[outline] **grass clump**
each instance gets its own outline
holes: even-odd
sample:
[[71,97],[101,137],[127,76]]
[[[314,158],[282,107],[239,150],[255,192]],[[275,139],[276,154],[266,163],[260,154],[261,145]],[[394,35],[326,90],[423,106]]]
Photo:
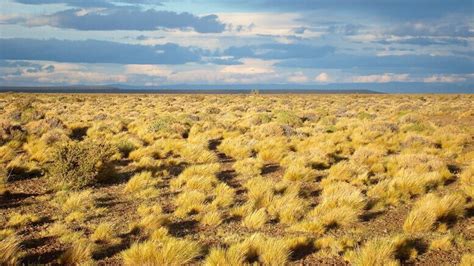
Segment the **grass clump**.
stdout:
[[126,265],[182,265],[190,263],[195,258],[201,254],[201,247],[195,242],[188,240],[168,239],[170,240],[164,242],[154,241],[148,241],[133,244],[130,248],[122,252],[123,263]]
[[198,164],[213,163],[218,161],[217,155],[213,152],[208,150],[206,146],[201,144],[187,143],[180,151],[180,155],[187,161],[194,164]]
[[18,262],[21,257],[20,239],[15,235],[13,235],[15,234],[4,237],[5,236],[0,236],[0,264],[5,265],[17,265]]
[[215,187],[214,192],[215,196],[214,199],[211,204],[216,207],[221,208],[225,208],[230,206],[234,203],[235,197],[235,190],[224,183],[220,183]]
[[75,222],[73,221],[83,222],[94,215],[99,214],[104,210],[102,209],[96,208],[96,196],[92,192],[92,190],[86,190],[82,191],[72,192],[62,191],[58,192],[53,199],[52,203],[61,210],[61,214],[65,216],[65,221],[68,222]]
[[281,239],[267,238],[260,234],[255,234],[239,243],[233,243],[229,248],[225,249],[219,247],[211,249],[211,250],[205,261],[205,265],[242,265],[258,263],[265,265],[283,265],[287,264],[290,254],[290,245],[285,241]]
[[291,164],[286,170],[284,175],[283,178],[290,181],[308,181],[313,178],[315,177],[316,173],[314,170],[309,167],[299,164]]
[[92,235],[90,236],[91,240],[97,243],[115,243],[120,241],[120,239],[116,237],[115,227],[112,223],[104,222],[105,223],[100,223],[95,229]]
[[350,183],[356,185],[362,185],[367,183],[369,179],[368,177],[369,171],[367,167],[350,161],[343,161],[334,165],[329,169],[329,173],[327,178],[322,181],[322,185],[333,182],[341,182],[341,181]]
[[447,251],[453,248],[453,241],[454,239],[452,235],[448,235],[438,238],[432,240],[429,247],[432,250],[440,250]]
[[210,250],[209,254],[206,258],[204,265],[207,266],[233,265],[244,265],[245,255],[246,255],[244,250],[237,247],[231,247],[227,249],[220,247],[215,247]]
[[466,195],[474,199],[474,163],[471,163],[470,166],[463,171],[460,176],[461,186],[462,190],[466,193]]
[[247,204],[253,208],[250,208],[254,210],[264,208],[268,207],[271,203],[274,197],[274,191],[273,186],[269,185],[269,181],[260,176],[249,179],[245,182],[244,186],[247,190],[247,195],[248,199]]
[[252,146],[252,141],[249,141],[242,137],[237,137],[233,138],[228,138],[224,139],[220,145],[218,146],[218,150],[222,152],[228,156],[233,158],[237,160],[242,160],[247,158],[251,156],[253,147]]
[[238,174],[245,178],[248,178],[260,175],[263,164],[259,159],[253,158],[247,158],[245,159],[239,160],[234,163],[233,167]]
[[263,208],[260,209],[255,211],[246,216],[242,222],[242,225],[250,229],[258,229],[264,226],[268,219],[267,211]]
[[396,205],[402,202],[406,202],[415,196],[424,194],[434,189],[443,185],[446,181],[450,180],[452,176],[445,162],[437,156],[422,154],[404,154],[395,156],[387,161],[387,169],[389,177],[382,180],[376,185],[370,188],[367,194],[372,198],[376,199],[380,205]]
[[148,232],[152,232],[154,230],[160,229],[169,222],[168,215],[164,214],[160,205],[156,204],[150,206],[142,204],[138,207],[137,212],[141,219],[137,224],[131,227],[136,227],[144,230]]
[[350,251],[358,244],[356,239],[346,236],[338,237],[329,236],[320,238],[314,241],[314,246],[316,250],[320,253],[324,255],[332,256],[336,256],[344,254],[346,252]]
[[0,171],[0,196],[1,196],[7,193],[8,190],[7,189],[8,176],[7,171],[5,168],[1,168]]
[[7,223],[7,226],[12,227],[23,227],[32,223],[34,223],[40,220],[41,219],[37,216],[33,214],[27,214],[13,213],[12,216],[11,214]]
[[275,193],[272,198],[270,203],[267,208],[270,218],[278,220],[281,223],[288,225],[294,224],[302,219],[308,210],[308,201],[300,196],[300,187],[291,182],[283,181],[275,185]]
[[103,180],[111,174],[112,164],[109,158],[116,153],[110,145],[103,142],[96,142],[87,140],[82,142],[68,142],[60,146],[55,150],[52,162],[48,169],[48,179],[53,186],[62,189],[78,189],[95,184]]
[[474,253],[467,253],[462,256],[461,261],[459,265],[462,266],[470,266],[474,265]]
[[385,237],[383,238],[377,237],[368,241],[362,248],[358,249],[355,254],[350,254],[349,259],[353,265],[359,266],[374,265],[372,266],[400,265],[400,260],[407,260],[412,259],[416,256],[418,252],[415,248],[412,240],[404,236],[396,235],[398,236]]
[[204,210],[205,206],[206,194],[194,190],[186,191],[180,194],[175,200],[175,204],[177,207],[175,211],[175,216],[183,218],[193,213],[199,213]]
[[80,240],[73,243],[62,255],[59,260],[60,264],[65,265],[94,265],[93,261],[92,256],[94,249],[94,245],[88,241],[84,239],[80,239]]
[[409,214],[404,223],[403,228],[405,232],[410,233],[428,232],[432,229],[436,222],[446,223],[455,220],[464,214],[465,198],[458,194],[449,194],[443,197],[440,197],[434,194],[428,194],[419,200]]
[[278,137],[268,137],[258,142],[255,146],[255,148],[258,152],[257,158],[265,163],[278,163],[288,154],[289,150],[288,143],[286,138]]
[[342,182],[341,182],[328,185],[324,188],[321,201],[307,216],[305,220],[293,226],[292,228],[297,231],[308,231],[318,234],[322,234],[331,228],[349,226],[359,221],[359,217],[363,214],[364,209],[368,202],[359,189],[349,184]]
[[206,213],[205,213],[200,222],[202,225],[211,226],[217,226],[221,224],[223,220],[222,214],[218,211],[210,211]]
[[155,186],[158,184],[159,180],[153,177],[152,173],[148,171],[142,172],[134,175],[127,183],[124,189],[124,193],[135,198],[140,199],[147,199],[152,198],[158,196],[159,192]]

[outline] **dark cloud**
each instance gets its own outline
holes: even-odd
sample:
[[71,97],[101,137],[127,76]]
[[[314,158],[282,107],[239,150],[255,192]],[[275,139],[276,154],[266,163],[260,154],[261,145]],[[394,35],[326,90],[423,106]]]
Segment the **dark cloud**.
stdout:
[[304,34],[304,32],[309,28],[305,27],[296,27],[298,28],[294,28],[293,31],[294,34]]
[[231,47],[225,50],[223,53],[226,56],[232,56],[235,58],[242,58],[247,57],[265,59],[269,60],[280,59],[303,58],[316,58],[324,56],[333,53],[335,50],[335,48],[331,46],[314,46],[303,44],[291,44],[271,43],[266,44],[254,46]]
[[78,7],[109,7],[116,6],[116,4],[135,4],[133,5],[144,3],[152,3],[156,5],[161,5],[163,1],[153,0],[97,0],[15,0],[15,2],[31,5],[55,4],[64,4],[69,6]]
[[355,35],[359,33],[359,32],[363,27],[364,26],[353,24],[336,24],[329,26],[327,30],[329,32],[327,33],[332,33],[346,35]]
[[42,60],[62,62],[85,63],[106,63],[129,64],[181,64],[200,61],[200,57],[199,53],[188,47],[184,47],[170,43],[162,45],[149,46],[135,45],[113,42],[92,40],[80,41],[59,40],[55,39],[43,40],[13,38],[15,39],[0,39],[0,59],[9,60]]
[[26,61],[16,61],[0,60],[0,67],[16,68],[17,67],[41,67],[42,65]]
[[394,27],[387,32],[389,34],[399,36],[413,36],[420,37],[435,36],[458,37],[474,37],[474,32],[469,25],[460,21],[455,22],[445,23],[440,22],[436,23],[418,22],[413,22],[400,24]]
[[[152,9],[145,10],[129,7],[121,7],[119,8],[112,8],[90,11],[86,13],[80,9],[69,9],[40,17],[41,19],[35,18],[31,19],[27,18],[23,18],[23,24],[30,26],[43,26],[47,25],[59,28],[64,28],[88,31],[134,30],[143,31],[161,29],[178,29],[185,30],[192,29],[200,33],[219,33],[225,30],[226,25],[219,21],[217,15],[209,15],[200,17],[186,12],[182,13],[178,13],[170,11],[160,11]],[[10,23],[14,24],[19,22],[19,18],[14,18],[10,21],[5,21],[2,23]]]
[[452,38],[446,38],[438,39],[440,38],[420,37],[414,37],[416,38],[411,38],[396,40],[383,40],[375,41],[375,43],[383,44],[385,45],[398,44],[402,44],[422,46],[443,45],[447,45],[464,46],[464,47],[468,46],[468,41],[464,39]]
[[212,58],[207,61],[208,62],[217,65],[240,65],[243,63],[235,59],[227,58]]
[[392,56],[358,55],[342,54],[334,54],[314,59],[288,59],[276,65],[283,67],[313,68],[332,69],[357,70],[375,70],[379,72],[408,73],[414,72],[431,73],[452,73],[457,74],[474,72],[474,60],[466,59],[465,57],[451,56],[408,55]]
[[236,7],[252,7],[267,10],[290,11],[302,11],[329,10],[337,12],[355,12],[366,15],[377,17],[388,17],[396,19],[429,18],[435,18],[453,13],[462,13],[470,15],[474,12],[474,2],[471,0],[448,1],[444,0],[383,0],[376,1],[372,0],[353,0],[349,1],[345,0],[220,0]]
[[144,35],[140,35],[136,37],[136,40],[142,41],[147,40],[151,39],[150,38],[150,37]]
[[9,74],[16,76],[20,76],[24,73],[22,72],[33,73],[37,73],[42,72],[51,73],[55,71],[55,67],[52,65],[43,65],[26,61],[14,61],[0,60],[0,67],[3,68],[9,68],[15,70]]

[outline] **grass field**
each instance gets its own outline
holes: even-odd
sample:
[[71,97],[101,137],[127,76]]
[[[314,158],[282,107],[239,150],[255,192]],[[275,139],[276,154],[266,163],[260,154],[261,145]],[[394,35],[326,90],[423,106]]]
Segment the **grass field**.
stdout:
[[229,265],[257,264],[270,265],[294,264],[351,265],[474,265],[474,95],[134,95],[16,94],[0,94],[0,264],[25,264],[50,263],[69,264],[180,265],[184,264]]

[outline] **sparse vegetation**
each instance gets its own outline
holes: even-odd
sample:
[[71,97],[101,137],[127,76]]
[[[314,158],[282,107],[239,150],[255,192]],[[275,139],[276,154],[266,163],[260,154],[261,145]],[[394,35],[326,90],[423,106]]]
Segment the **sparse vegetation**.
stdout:
[[455,264],[472,265],[474,247],[472,237],[474,135],[472,97],[468,95],[118,95],[55,94],[31,96],[11,93],[0,97],[0,143],[0,218],[0,264],[129,265],[341,265],[349,263],[356,265]]

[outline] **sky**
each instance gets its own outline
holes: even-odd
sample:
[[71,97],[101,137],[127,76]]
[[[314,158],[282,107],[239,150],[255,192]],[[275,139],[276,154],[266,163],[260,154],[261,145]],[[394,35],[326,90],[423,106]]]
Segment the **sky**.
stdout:
[[315,85],[338,84],[368,84],[382,87],[389,83],[414,83],[449,88],[457,86],[474,89],[474,35],[474,0],[350,0],[142,0],[0,0],[0,85],[25,86],[125,84],[139,86],[156,86],[166,84],[282,84]]

